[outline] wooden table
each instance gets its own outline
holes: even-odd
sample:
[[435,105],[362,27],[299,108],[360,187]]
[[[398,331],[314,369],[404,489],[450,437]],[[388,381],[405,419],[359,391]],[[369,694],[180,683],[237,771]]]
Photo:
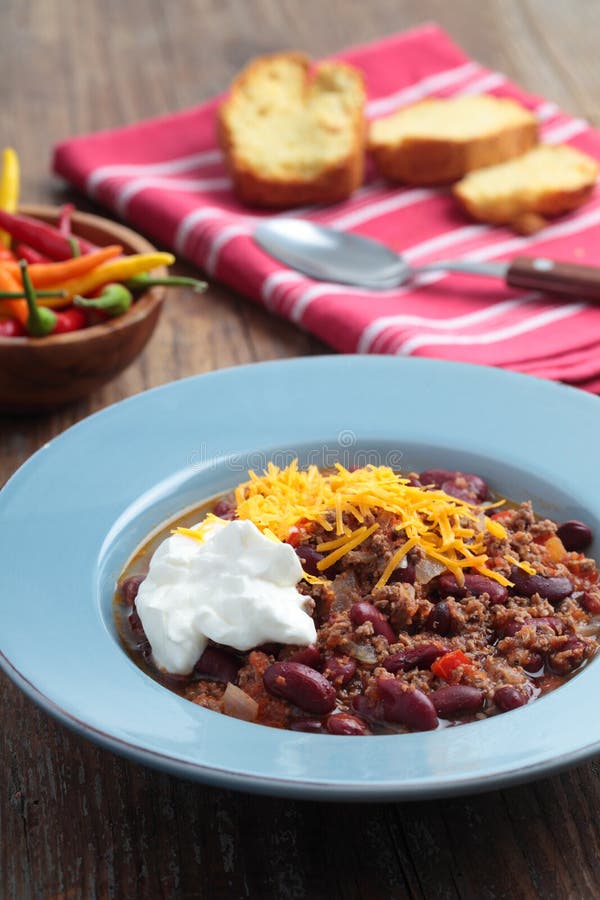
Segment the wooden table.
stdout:
[[[597,762],[523,787],[466,798],[421,803],[350,805],[279,800],[232,793],[178,780],[120,759],[61,728],[1,676],[0,681],[0,896],[8,898],[337,898],[590,898],[600,895],[599,771]],[[30,0],[3,0],[0,34],[0,143],[16,145],[24,167],[24,199],[31,202],[60,202],[68,195],[49,173],[49,153],[54,140],[190,106],[222,89],[250,56],[284,47],[302,47],[317,56],[431,19],[439,21],[470,53],[570,111],[598,121],[600,98],[598,51],[600,5],[593,0],[569,4],[559,0],[327,0],[180,0],[171,4],[155,0]],[[216,285],[202,300],[185,292],[170,295],[158,330],[145,353],[125,374],[87,401],[48,416],[0,419],[0,481],[9,476],[40,445],[89,413],[139,391],[183,376],[245,362],[323,352],[321,344]]]

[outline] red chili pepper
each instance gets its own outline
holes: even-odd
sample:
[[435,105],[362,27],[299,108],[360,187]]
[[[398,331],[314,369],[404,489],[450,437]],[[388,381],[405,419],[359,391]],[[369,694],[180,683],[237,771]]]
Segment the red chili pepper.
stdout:
[[21,324],[15,319],[11,318],[0,320],[0,337],[17,337],[25,335],[25,330]]
[[463,666],[473,668],[475,663],[461,650],[456,650],[445,654],[433,662],[430,668],[434,675],[447,681],[452,672],[458,667]]
[[[72,258],[73,250],[71,241],[56,228],[38,220],[22,215],[12,214],[0,209],[0,228],[10,234],[15,241],[24,243],[46,255],[52,260],[63,260]],[[86,253],[99,248],[82,238],[77,238],[81,252]]]
[[68,237],[72,235],[71,216],[75,209],[74,205],[71,203],[61,205],[58,224],[58,230],[63,236]]
[[28,263],[33,264],[47,263],[49,261],[47,257],[32,248],[26,244],[20,242],[15,249],[15,254],[10,258],[15,259],[25,259]]
[[75,308],[68,308],[67,310],[61,311],[55,311],[56,319],[56,324],[52,333],[57,334],[66,333],[80,330],[86,326],[86,318],[85,314],[82,310]]

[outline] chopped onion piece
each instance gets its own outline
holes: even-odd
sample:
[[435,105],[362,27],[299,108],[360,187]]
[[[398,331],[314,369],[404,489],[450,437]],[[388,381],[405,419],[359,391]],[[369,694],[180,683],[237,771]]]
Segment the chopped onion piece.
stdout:
[[427,558],[419,560],[415,568],[415,577],[418,582],[422,584],[426,584],[434,578],[443,572],[446,568],[441,562]]
[[360,662],[367,664],[373,664],[377,663],[377,654],[374,647],[369,644],[358,644],[352,641],[347,641],[345,645],[348,654]]
[[251,722],[256,720],[258,709],[258,703],[233,683],[229,682],[225,690],[223,697],[223,712],[227,715],[243,720]]

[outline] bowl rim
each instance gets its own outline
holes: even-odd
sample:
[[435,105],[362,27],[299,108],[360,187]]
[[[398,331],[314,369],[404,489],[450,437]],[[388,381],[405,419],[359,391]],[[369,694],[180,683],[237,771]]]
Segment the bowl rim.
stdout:
[[[166,288],[157,286],[147,290],[137,298],[133,305],[125,314],[95,325],[67,333],[42,337],[21,336],[17,337],[8,337],[0,336],[0,350],[6,347],[60,347],[94,338],[108,337],[130,327],[141,321],[165,300]],[[138,244],[139,252],[154,253],[158,249],[142,235],[127,226],[100,215],[74,210],[72,217],[72,222],[76,229],[78,225],[89,225],[101,230],[114,235],[114,243]],[[60,206],[40,204],[22,204],[17,212],[51,223],[59,219]],[[153,270],[154,274],[160,277],[168,275],[168,270],[164,265]],[[107,241],[106,246],[111,242]]]
[[[102,570],[111,544],[127,554],[125,536],[140,509],[163,489],[171,496],[194,469],[194,487],[199,489],[198,472],[212,483],[215,461],[259,448],[294,448],[293,440],[321,446],[350,427],[370,442],[418,443],[429,453],[468,453],[556,486],[592,514],[590,522],[600,535],[600,494],[594,458],[586,443],[576,466],[565,466],[575,436],[585,434],[590,422],[600,436],[596,397],[571,388],[497,369],[426,359],[401,359],[391,356],[320,356],[239,366],[176,381],[130,397],[81,421],[37,452],[8,482],[0,494],[0,538],[14,554],[12,566],[0,571],[0,592],[5,596],[24,597],[38,609],[33,622],[21,620],[22,604],[0,603],[0,667],[47,712],[106,747],[176,774],[231,788],[316,799],[417,799],[492,789],[544,775],[589,757],[600,749],[600,724],[594,706],[600,678],[600,658],[593,660],[576,678],[527,707],[460,728],[398,736],[357,737],[346,745],[340,736],[300,734],[243,723],[193,705],[152,681],[129,660],[105,625],[100,595],[89,582],[95,571],[97,586],[120,571],[113,556]],[[70,562],[69,579],[81,589],[65,596],[64,574],[55,564],[57,543],[64,540],[64,528],[52,527],[39,549],[38,570],[24,576],[18,561],[27,562],[20,537],[41,484],[48,486],[40,514],[71,521],[78,515],[78,554]],[[322,391],[323,384],[349,384],[332,410],[328,405],[317,406],[314,423],[306,429],[295,415],[301,401]],[[470,395],[481,404],[481,417],[468,417],[457,431],[454,398]],[[89,705],[90,651],[104,661],[104,676]],[[550,416],[561,426],[540,455],[539,422]],[[54,631],[60,647],[47,645],[47,620],[56,628],[59,612],[68,627]],[[389,415],[390,389],[405,412],[402,419]],[[415,414],[441,397],[436,420]],[[512,415],[512,426],[498,431],[497,416]],[[113,478],[116,458],[122,468],[118,485]],[[69,470],[68,487],[56,474]],[[121,436],[127,434],[128,446],[123,459]],[[93,503],[95,516],[79,516]],[[254,398],[261,397],[261,415],[257,416]],[[57,609],[53,598],[62,594],[64,603]],[[66,671],[55,660],[69,660]]]

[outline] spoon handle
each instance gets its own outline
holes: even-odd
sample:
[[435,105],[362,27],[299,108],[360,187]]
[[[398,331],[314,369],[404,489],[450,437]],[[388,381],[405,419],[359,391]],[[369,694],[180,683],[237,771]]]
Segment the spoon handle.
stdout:
[[509,286],[537,290],[580,298],[600,303],[600,267],[590,266],[558,261],[543,257],[515,257],[510,263],[506,276],[506,281]]

